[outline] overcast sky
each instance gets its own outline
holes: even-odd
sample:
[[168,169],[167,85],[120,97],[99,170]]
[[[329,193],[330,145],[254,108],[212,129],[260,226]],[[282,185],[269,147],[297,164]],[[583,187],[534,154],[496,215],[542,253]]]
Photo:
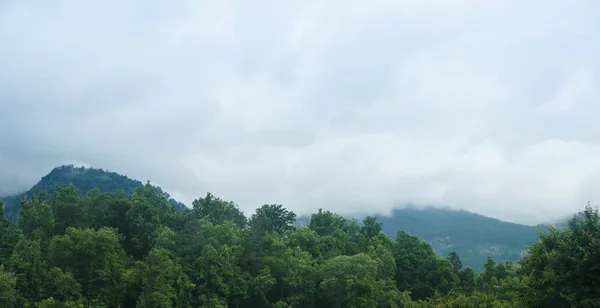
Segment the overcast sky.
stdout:
[[186,204],[208,192],[237,202],[248,214],[263,203],[281,203],[301,214],[323,207],[341,212],[384,210],[407,203],[446,205],[520,223],[536,223],[563,217],[583,208],[587,202],[600,203],[600,1],[435,0],[173,1],[28,1],[4,0],[0,2],[0,195],[26,190],[58,164],[83,163],[154,182]]

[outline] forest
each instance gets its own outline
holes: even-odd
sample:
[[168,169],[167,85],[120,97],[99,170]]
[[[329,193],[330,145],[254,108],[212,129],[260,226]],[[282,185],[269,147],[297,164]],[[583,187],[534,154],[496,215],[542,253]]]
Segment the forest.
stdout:
[[470,267],[463,267],[459,255],[438,256],[427,242],[401,230],[393,239],[382,231],[382,223],[370,215],[361,221],[348,219],[326,210],[312,214],[306,226],[295,226],[296,214],[279,204],[266,204],[247,217],[235,203],[218,198],[209,193],[193,202],[192,208],[181,209],[148,183],[128,194],[124,191],[105,193],[96,188],[83,196],[74,185],[64,186],[50,194],[42,192],[21,201],[19,219],[13,224],[0,209],[0,307],[72,308],[87,307],[331,307],[415,307],[600,307],[600,220],[597,208],[588,205],[562,228],[540,232],[538,239],[518,262],[483,260],[484,270],[476,272]]

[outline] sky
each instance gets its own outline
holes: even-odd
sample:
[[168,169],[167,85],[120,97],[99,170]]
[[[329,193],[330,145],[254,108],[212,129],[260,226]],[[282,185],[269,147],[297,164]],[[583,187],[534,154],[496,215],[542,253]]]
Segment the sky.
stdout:
[[73,163],[103,168],[156,184],[185,204],[209,192],[236,203],[248,214],[263,204],[281,204],[302,215],[324,208],[343,213],[362,211],[386,211],[406,204],[443,205],[520,223],[532,224],[555,220],[583,209],[587,202],[600,203],[600,3],[596,0],[478,0],[264,1],[227,0],[185,1],[30,1],[2,0],[0,4],[0,196],[25,191],[57,165]]

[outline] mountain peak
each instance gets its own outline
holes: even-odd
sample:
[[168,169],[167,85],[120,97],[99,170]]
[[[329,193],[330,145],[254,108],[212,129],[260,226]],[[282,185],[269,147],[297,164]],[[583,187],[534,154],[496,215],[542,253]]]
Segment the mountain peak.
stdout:
[[[88,166],[78,166],[71,164],[54,167],[48,174],[44,176],[32,187],[24,193],[14,196],[3,198],[6,217],[13,221],[17,220],[20,201],[43,192],[48,193],[52,193],[61,186],[73,184],[82,194],[85,194],[93,189],[98,189],[102,192],[110,192],[123,191],[129,196],[139,187],[145,186],[142,182],[114,172]],[[153,186],[156,190],[179,209],[185,208],[185,205],[171,198],[169,194],[165,192],[158,186]]]

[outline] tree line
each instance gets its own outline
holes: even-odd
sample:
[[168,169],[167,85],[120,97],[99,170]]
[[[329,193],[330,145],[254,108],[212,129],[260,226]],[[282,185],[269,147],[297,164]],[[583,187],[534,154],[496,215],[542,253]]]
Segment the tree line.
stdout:
[[280,205],[273,204],[261,206],[249,217],[245,216],[236,204],[209,194],[194,201],[191,209],[180,210],[148,183],[128,196],[125,192],[101,193],[96,188],[84,196],[72,185],[62,187],[52,194],[41,193],[21,203],[20,216],[16,224],[9,221],[0,209],[0,307],[70,308],[81,307],[329,307],[412,307],[600,307],[600,226],[598,210],[588,205],[563,228],[540,233],[539,240],[528,248],[528,253],[517,263],[496,261],[490,257],[485,261],[485,270],[477,273],[470,267],[463,267],[456,252],[443,257],[437,255],[428,243],[411,234],[399,232],[394,240],[383,233],[381,223],[374,217],[366,217],[361,223],[322,209],[313,214],[307,226],[295,226],[296,214]]

